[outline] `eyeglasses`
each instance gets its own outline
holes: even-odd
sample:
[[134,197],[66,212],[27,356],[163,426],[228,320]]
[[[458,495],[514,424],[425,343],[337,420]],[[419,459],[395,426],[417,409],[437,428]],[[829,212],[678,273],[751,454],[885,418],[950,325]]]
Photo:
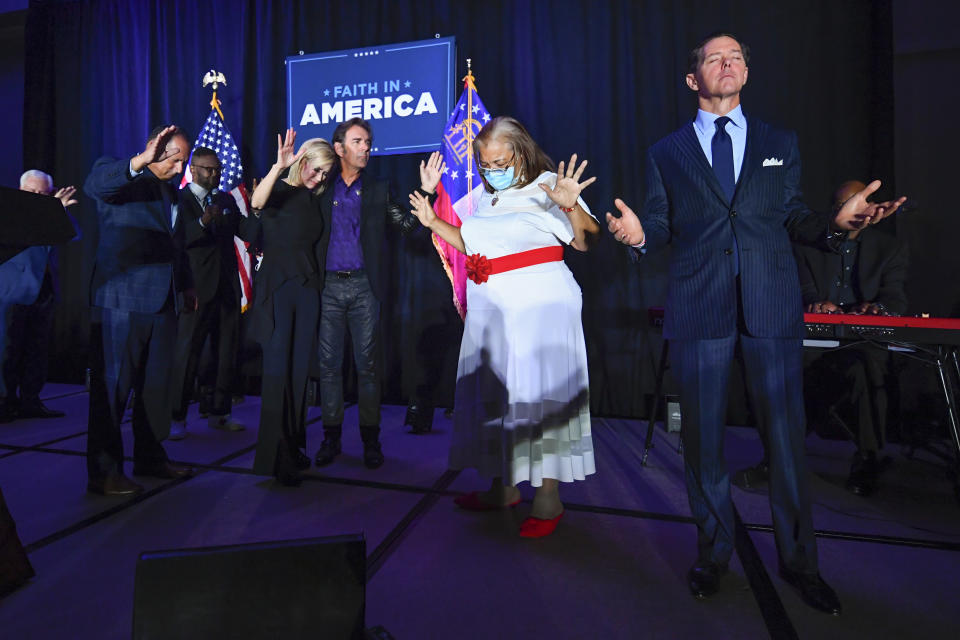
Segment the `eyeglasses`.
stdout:
[[195,170],[201,169],[209,173],[222,173],[222,167],[218,166],[207,166],[194,164],[190,167]]
[[510,160],[507,162],[508,166],[503,168],[488,168],[480,167],[479,169],[482,174],[486,176],[500,176],[505,175],[507,171],[511,169],[515,156],[511,156]]

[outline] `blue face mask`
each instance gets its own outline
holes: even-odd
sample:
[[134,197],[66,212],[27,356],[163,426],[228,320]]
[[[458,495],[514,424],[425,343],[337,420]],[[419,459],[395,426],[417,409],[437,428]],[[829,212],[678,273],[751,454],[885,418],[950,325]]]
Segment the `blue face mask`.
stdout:
[[514,168],[510,167],[501,173],[499,170],[489,171],[484,171],[484,176],[487,182],[497,191],[501,191],[508,188],[514,184]]

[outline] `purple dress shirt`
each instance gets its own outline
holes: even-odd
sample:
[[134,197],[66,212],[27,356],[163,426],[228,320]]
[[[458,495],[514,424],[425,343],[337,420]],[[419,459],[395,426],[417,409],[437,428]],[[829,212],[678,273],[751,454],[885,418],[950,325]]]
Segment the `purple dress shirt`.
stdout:
[[332,217],[332,222],[325,269],[329,271],[348,271],[364,269],[364,262],[360,242],[362,176],[358,176],[348,188],[339,174],[334,182]]

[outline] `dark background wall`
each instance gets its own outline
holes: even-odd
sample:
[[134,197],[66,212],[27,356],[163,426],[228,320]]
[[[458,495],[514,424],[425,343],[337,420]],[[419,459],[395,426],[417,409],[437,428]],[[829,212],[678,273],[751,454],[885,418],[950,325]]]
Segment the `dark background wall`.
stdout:
[[[18,37],[25,41],[22,76],[4,74],[3,96],[23,96],[23,166],[49,170],[60,184],[81,184],[99,154],[128,155],[139,151],[147,131],[158,122],[176,121],[194,133],[207,115],[209,95],[199,80],[211,66],[225,73],[229,84],[219,92],[228,125],[241,146],[248,179],[264,173],[274,158],[275,133],[285,127],[283,57],[302,51],[312,52],[450,35],[457,36],[459,76],[471,57],[481,97],[492,113],[517,115],[555,160],[576,151],[589,160],[598,181],[584,196],[598,215],[611,208],[615,196],[639,206],[643,195],[644,148],[690,119],[697,104],[683,82],[687,51],[702,35],[719,28],[738,33],[754,50],[743,104],[749,113],[798,131],[804,163],[803,186],[811,207],[825,209],[831,189],[846,178],[881,178],[884,196],[907,192],[920,206],[897,223],[914,248],[913,308],[941,315],[956,313],[960,299],[954,243],[960,229],[946,199],[958,134],[947,124],[956,93],[957,43],[952,12],[931,1],[730,1],[646,2],[621,0],[488,1],[480,4],[438,0],[330,2],[92,0],[88,2],[31,2],[24,29],[3,30],[3,68],[18,66],[10,50]],[[660,345],[659,333],[647,326],[646,307],[664,303],[666,254],[654,257],[640,269],[607,237],[593,253],[566,258],[583,289],[593,411],[609,415],[642,415]],[[447,283],[425,233],[392,243],[393,286],[385,307],[386,400],[402,403],[429,370],[437,401],[450,402],[459,330]],[[69,265],[53,340],[58,377],[79,380],[86,359],[86,286],[96,233],[93,204],[84,198],[76,209],[86,236],[64,253]],[[371,170],[392,177],[401,190],[415,184],[417,156],[375,159]],[[13,136],[6,137],[7,156],[17,156]],[[15,123],[19,113],[11,106],[3,122]],[[1,174],[8,185],[19,167]]]

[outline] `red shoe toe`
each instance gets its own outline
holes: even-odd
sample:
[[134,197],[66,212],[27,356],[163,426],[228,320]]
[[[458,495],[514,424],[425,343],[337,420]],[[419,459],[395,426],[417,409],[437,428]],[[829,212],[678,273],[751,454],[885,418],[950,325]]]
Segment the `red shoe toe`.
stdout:
[[526,518],[522,523],[520,529],[520,536],[527,538],[540,538],[551,534],[556,528],[559,521],[563,516],[565,512],[561,512],[559,515],[551,519],[543,519],[532,517]]

